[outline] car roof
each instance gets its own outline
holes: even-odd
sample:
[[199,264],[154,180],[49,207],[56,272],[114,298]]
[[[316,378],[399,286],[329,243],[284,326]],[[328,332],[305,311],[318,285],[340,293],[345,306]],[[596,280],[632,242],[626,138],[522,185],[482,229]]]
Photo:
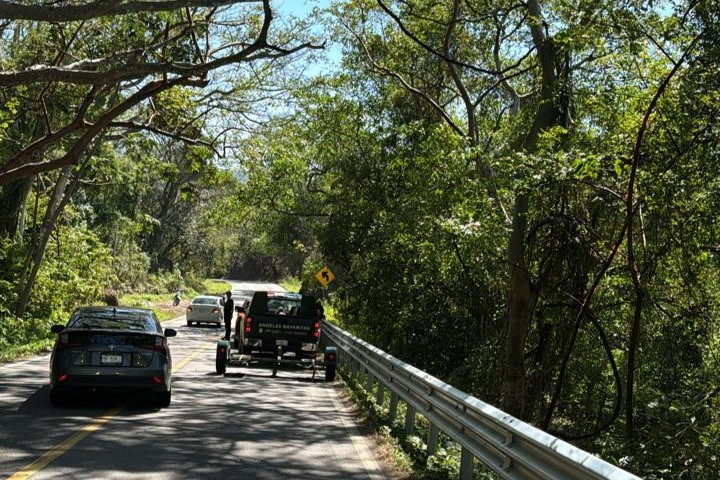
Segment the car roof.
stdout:
[[151,316],[155,313],[152,309],[136,307],[126,307],[104,306],[88,306],[86,307],[80,307],[75,310],[74,315],[79,314],[83,314],[87,315],[89,314],[101,316],[105,315],[110,316],[133,316],[138,317]]
[[199,295],[195,297],[194,296],[193,300],[200,299],[210,299],[217,300],[221,298],[220,296],[212,295]]

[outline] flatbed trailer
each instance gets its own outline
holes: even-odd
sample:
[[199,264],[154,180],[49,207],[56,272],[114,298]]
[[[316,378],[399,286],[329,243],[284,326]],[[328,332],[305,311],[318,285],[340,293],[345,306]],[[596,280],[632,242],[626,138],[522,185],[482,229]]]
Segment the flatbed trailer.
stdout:
[[323,369],[326,381],[334,381],[336,372],[337,354],[336,348],[330,346],[326,347],[320,360],[316,357],[312,358],[298,358],[290,356],[285,356],[282,347],[278,347],[275,357],[264,354],[247,354],[233,348],[231,342],[226,340],[220,340],[217,345],[216,354],[216,374],[225,374],[229,367],[245,368],[260,367],[271,368],[273,377],[277,376],[278,370],[283,366],[293,366],[311,371],[313,381],[317,373]]

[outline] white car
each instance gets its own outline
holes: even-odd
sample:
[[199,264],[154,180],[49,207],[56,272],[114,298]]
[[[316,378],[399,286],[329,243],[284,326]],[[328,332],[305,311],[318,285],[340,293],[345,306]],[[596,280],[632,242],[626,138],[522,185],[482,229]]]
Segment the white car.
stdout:
[[193,298],[190,304],[186,309],[186,317],[187,325],[191,326],[194,322],[198,324],[203,323],[214,324],[219,328],[223,323],[223,307],[222,298],[218,296],[201,295]]

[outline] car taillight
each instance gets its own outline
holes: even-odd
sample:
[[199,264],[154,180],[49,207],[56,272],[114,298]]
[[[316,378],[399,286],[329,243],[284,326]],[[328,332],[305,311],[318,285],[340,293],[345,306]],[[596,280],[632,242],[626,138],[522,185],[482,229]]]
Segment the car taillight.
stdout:
[[334,362],[335,360],[335,354],[333,353],[329,353],[327,357],[327,361],[330,362]]
[[59,335],[58,340],[56,347],[56,351],[60,351],[69,348],[77,347],[83,345],[83,343],[79,342],[75,339],[72,339],[75,341],[71,341],[70,334],[64,333]]
[[191,312],[193,311],[192,306],[187,306],[186,310],[187,312]]
[[244,329],[246,333],[250,333],[251,329],[252,322],[252,318],[248,316],[249,317],[245,317],[245,324]]
[[218,314],[216,313],[220,313],[220,309],[216,307],[216,309],[215,307],[212,311],[212,313]]
[[318,321],[317,320],[314,324],[314,337],[317,338],[319,337],[320,333],[320,322]]
[[155,336],[154,343],[150,344],[143,345],[142,348],[148,349],[164,354],[162,355],[167,355],[167,343],[165,337],[159,336]]

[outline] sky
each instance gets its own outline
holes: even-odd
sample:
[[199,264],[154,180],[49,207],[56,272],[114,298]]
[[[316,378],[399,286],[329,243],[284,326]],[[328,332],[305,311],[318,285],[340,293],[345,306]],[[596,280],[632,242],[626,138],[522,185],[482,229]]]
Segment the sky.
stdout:
[[[314,8],[323,9],[329,8],[331,4],[331,0],[272,0],[271,7],[277,11],[277,17],[284,17],[293,16],[299,19],[307,17]],[[331,38],[325,35],[327,61],[320,64],[309,63],[307,67],[306,75],[313,76],[319,74],[326,73],[340,67],[341,53],[341,49],[339,45],[333,43]]]

